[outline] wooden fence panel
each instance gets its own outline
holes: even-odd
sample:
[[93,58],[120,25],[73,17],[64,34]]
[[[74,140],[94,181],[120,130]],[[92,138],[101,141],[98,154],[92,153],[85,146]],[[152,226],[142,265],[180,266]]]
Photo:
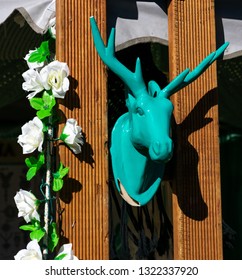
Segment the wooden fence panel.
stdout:
[[[220,177],[219,143],[218,132],[218,107],[216,62],[201,76],[201,77],[183,90],[174,95],[173,100],[175,109],[174,113],[176,124],[174,128],[174,135],[176,148],[175,157],[175,167],[173,187],[174,259],[222,259],[222,233],[221,210]],[[204,58],[210,53],[216,49],[215,30],[214,0],[171,0],[168,8],[169,38],[170,79],[174,78],[177,74],[188,67],[192,69]]]
[[106,0],[57,0],[57,59],[68,63],[70,70],[71,88],[63,102],[60,102],[60,110],[63,111],[67,118],[74,118],[78,120],[78,124],[81,126],[86,137],[86,142],[83,148],[83,152],[80,156],[76,156],[64,147],[60,147],[60,156],[61,160],[65,165],[70,167],[69,179],[65,183],[63,190],[60,196],[60,206],[62,211],[61,220],[61,228],[63,232],[63,236],[69,240],[73,245],[75,255],[82,259],[109,259],[108,218],[108,154],[106,146],[107,142],[107,98],[106,71],[104,66],[98,56],[93,43],[89,20],[89,16],[94,16],[101,30],[102,35],[105,39],[106,33]]

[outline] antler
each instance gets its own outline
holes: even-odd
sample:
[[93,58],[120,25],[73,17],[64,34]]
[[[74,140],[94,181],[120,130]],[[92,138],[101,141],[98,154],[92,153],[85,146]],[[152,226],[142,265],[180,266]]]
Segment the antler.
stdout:
[[90,19],[93,37],[95,46],[100,57],[107,66],[127,85],[132,92],[136,98],[141,92],[147,92],[147,88],[143,79],[140,61],[138,57],[136,61],[135,72],[133,72],[126,68],[123,64],[119,62],[115,56],[115,30],[116,29],[112,28],[108,41],[107,46],[105,46],[101,36],[94,17],[91,17]]
[[170,96],[181,89],[185,87],[196,79],[214,62],[225,50],[229,44],[229,42],[226,42],[217,50],[208,55],[194,70],[190,72],[190,69],[188,68],[182,72],[175,78],[163,89],[160,91],[159,95],[164,97],[168,97]]

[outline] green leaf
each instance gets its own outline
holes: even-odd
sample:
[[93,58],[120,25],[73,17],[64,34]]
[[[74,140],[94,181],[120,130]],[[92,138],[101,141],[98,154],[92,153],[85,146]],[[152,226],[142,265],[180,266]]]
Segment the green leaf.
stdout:
[[63,183],[64,183],[62,178],[67,175],[69,171],[69,167],[65,167],[65,169],[62,163],[60,163],[59,168],[54,174],[53,172],[53,189],[54,191],[58,191],[62,189],[63,185]]
[[37,208],[38,208],[41,203],[41,200],[37,199],[36,198],[35,205]]
[[53,191],[54,191],[56,192],[61,190],[63,186],[64,182],[63,183],[63,179],[59,178],[53,178]]
[[44,153],[40,153],[38,157],[37,166],[37,170],[39,170],[45,162],[45,157]]
[[37,117],[38,115],[39,119],[42,119],[46,117],[51,116],[51,110],[47,109],[48,110],[45,109],[43,110],[41,110],[37,112]]
[[40,46],[39,49],[42,54],[47,54],[48,53],[49,55],[49,42],[47,41],[43,41]]
[[35,50],[35,51],[31,53],[29,58],[28,61],[31,62],[44,62],[46,59],[50,54],[49,47],[49,42],[47,41],[45,41],[41,43],[40,47]]
[[58,169],[54,174],[53,172],[53,177],[57,179],[60,178],[62,179],[65,175],[67,175],[69,171],[69,167],[65,167],[65,169],[62,163],[61,162]]
[[49,108],[50,109],[51,109],[55,106],[56,102],[56,100],[54,96],[49,94],[46,92],[44,92],[43,96],[44,106]]
[[36,228],[36,226],[32,224],[33,225],[23,225],[18,228],[25,231],[34,231]]
[[41,98],[34,97],[30,99],[30,103],[31,107],[35,109],[36,110],[41,110],[43,108],[44,104],[43,99]]
[[62,163],[61,162],[59,168],[60,178],[62,178],[66,175],[67,175],[69,171],[69,167],[65,167],[65,169]]
[[54,260],[63,260],[65,256],[68,256],[66,255],[68,254],[64,253],[62,254],[61,254],[55,257]]
[[49,235],[48,246],[49,250],[53,252],[54,249],[57,245],[59,241],[59,237],[57,233],[57,224],[54,222],[52,222],[49,228]]
[[45,158],[44,153],[40,153],[37,158],[33,156],[25,159],[25,162],[27,166],[29,169],[27,172],[26,177],[29,182],[34,176],[35,176],[37,172],[43,165],[45,161]]
[[36,175],[37,171],[37,167],[33,166],[34,167],[30,167],[26,174],[26,178],[28,182],[29,181]]
[[65,139],[70,135],[62,133],[60,136],[60,139],[65,142]]
[[33,218],[31,221],[31,224],[23,225],[19,227],[21,229],[27,231],[34,231],[38,229],[40,229],[40,221],[36,220],[38,219]]
[[42,59],[42,58],[37,49],[36,51],[35,51],[31,53],[29,58],[28,61],[28,62],[32,62],[30,63],[35,62],[40,62],[38,61]]
[[28,158],[27,159],[26,157],[25,162],[27,166],[27,167],[31,168],[30,167],[36,166],[38,159],[33,156]]
[[30,235],[31,240],[37,239],[38,242],[43,238],[45,234],[45,230],[42,228],[40,228],[36,230],[31,232]]
[[53,177],[56,179],[60,178],[60,171],[63,167],[63,165],[61,162],[60,165],[58,169],[54,174],[53,172]]
[[54,96],[50,94],[46,91],[45,90],[41,98],[34,98],[30,99],[30,103],[31,107],[38,111],[37,114],[37,116],[41,119],[51,116],[52,112],[52,108],[56,105],[56,101]]
[[57,172],[53,173],[53,177],[56,179],[60,178],[60,174],[58,170]]
[[31,231],[30,236],[31,240],[37,239],[37,241],[40,241],[44,236],[46,232],[45,233],[45,229],[40,226],[40,221],[36,220],[37,219],[32,219],[30,225],[25,225],[18,227],[21,229],[27,231]]
[[50,105],[51,103],[52,98],[50,98],[54,96],[52,96],[46,91],[43,93],[42,100],[43,98],[43,103],[46,105]]
[[34,219],[31,220],[31,222],[35,227],[37,229],[41,228],[40,227],[40,221],[34,218]]
[[63,168],[63,169],[59,171],[60,174],[60,178],[62,178],[67,175],[69,171],[69,167],[67,167]]

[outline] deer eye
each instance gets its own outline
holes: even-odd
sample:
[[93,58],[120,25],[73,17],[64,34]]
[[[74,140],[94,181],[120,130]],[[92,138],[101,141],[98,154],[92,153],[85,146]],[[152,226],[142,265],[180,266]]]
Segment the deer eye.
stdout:
[[144,112],[142,108],[138,107],[136,109],[136,113],[141,116],[144,115]]

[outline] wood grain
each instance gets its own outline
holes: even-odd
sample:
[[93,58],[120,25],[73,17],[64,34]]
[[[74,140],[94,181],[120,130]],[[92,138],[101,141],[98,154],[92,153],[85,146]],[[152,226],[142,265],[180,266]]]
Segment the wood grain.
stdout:
[[[63,237],[69,242],[73,243],[74,254],[81,259],[109,259],[108,214],[108,153],[106,148],[107,142],[107,99],[106,70],[103,64],[99,58],[94,47],[90,28],[89,17],[94,15],[104,38],[106,33],[106,0],[56,0],[57,15],[57,60],[64,61],[69,65],[71,82],[70,89],[65,98],[59,105],[60,110],[65,114],[66,118],[76,118],[85,135],[86,139],[81,155],[75,155],[68,149],[62,145],[59,150],[61,162],[70,167],[69,177],[66,181],[60,196],[61,217],[60,221]],[[63,128],[63,123],[59,129]]]
[[[220,179],[219,144],[218,131],[218,106],[216,62],[202,75],[202,76],[186,88],[175,94],[172,98],[175,107],[174,114],[176,124],[174,125],[173,132],[175,140],[174,172],[173,189],[173,214],[174,236],[174,259],[222,259],[222,243],[221,208]],[[216,50],[214,0],[171,0],[168,9],[169,27],[169,48],[170,70],[170,80],[187,67],[192,69],[210,53]]]

